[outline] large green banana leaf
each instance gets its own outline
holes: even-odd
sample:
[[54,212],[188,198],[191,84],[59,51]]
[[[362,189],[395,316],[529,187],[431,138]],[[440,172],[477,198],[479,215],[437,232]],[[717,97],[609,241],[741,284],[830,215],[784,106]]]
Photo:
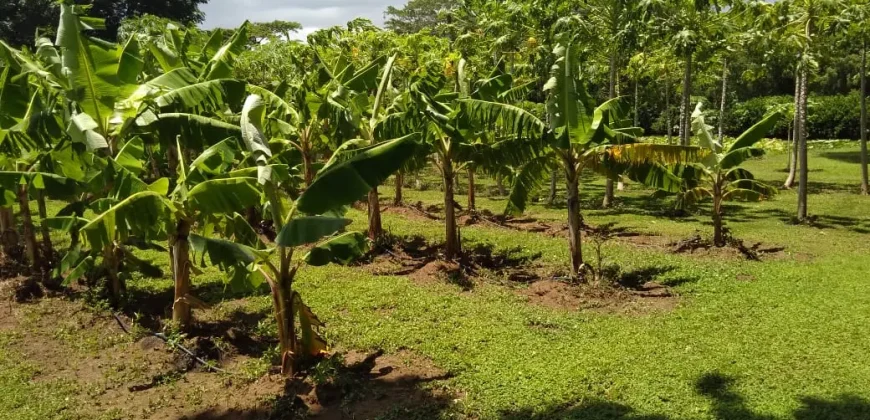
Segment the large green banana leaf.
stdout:
[[241,103],[245,93],[245,82],[233,79],[215,79],[174,89],[157,97],[155,101],[162,112],[181,112],[190,111],[199,112],[205,110],[220,110],[224,107]]
[[250,24],[246,21],[239,27],[227,43],[222,46],[211,58],[203,70],[203,74],[200,76],[200,80],[212,80],[232,77],[234,63],[237,56],[243,52],[248,41],[247,29]]
[[294,247],[316,242],[324,237],[329,236],[340,230],[350,224],[351,220],[342,218],[329,217],[323,216],[304,216],[295,218],[286,224],[278,234],[276,241],[278,245],[289,247]]
[[405,161],[414,156],[419,146],[417,133],[405,137],[384,142],[363,152],[344,162],[339,163],[332,166],[317,177],[314,181],[296,201],[297,209],[307,214],[317,215],[342,206],[350,204],[366,195],[370,190],[384,182],[388,177],[401,168]]
[[128,72],[138,67],[136,61],[141,59],[134,55],[132,50],[123,50],[118,45],[86,36],[84,30],[93,29],[93,19],[84,20],[77,14],[80,9],[74,5],[61,3],[61,14],[56,43],[61,49],[64,72],[70,76],[68,98],[75,101],[84,112],[90,115],[97,124],[97,130],[104,135],[109,134],[109,121],[113,114],[116,100],[127,97],[135,91],[136,85],[123,81],[130,80],[130,75],[122,72]]
[[313,266],[322,266],[332,263],[336,263],[344,265],[348,264],[362,257],[369,249],[369,243],[366,235],[360,232],[349,232],[330,239],[313,247],[305,257],[306,263]]
[[188,199],[191,207],[202,214],[209,215],[231,214],[242,211],[252,206],[259,205],[261,201],[261,195],[255,178],[221,178],[202,182],[193,187],[188,193]]
[[136,236],[143,240],[147,240],[158,237],[166,233],[166,224],[169,219],[168,212],[174,210],[171,204],[161,194],[151,191],[143,191],[132,195],[114,205],[93,219],[81,229],[93,249],[103,249],[112,245],[114,241],[123,241],[132,236]]

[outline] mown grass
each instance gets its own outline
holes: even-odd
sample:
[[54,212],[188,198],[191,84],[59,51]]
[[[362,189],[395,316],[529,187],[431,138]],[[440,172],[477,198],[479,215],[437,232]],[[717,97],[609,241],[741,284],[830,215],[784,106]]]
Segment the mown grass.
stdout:
[[[735,203],[728,206],[727,224],[741,240],[786,248],[784,257],[761,262],[673,254],[664,249],[642,248],[623,242],[610,242],[603,247],[606,258],[626,271],[644,270],[662,273],[652,279],[671,286],[681,297],[678,307],[671,311],[632,315],[551,309],[530,304],[509,287],[479,280],[470,292],[449,283],[420,284],[399,276],[374,276],[357,267],[304,268],[296,284],[309,305],[327,322],[326,337],[341,348],[407,350],[428,358],[454,375],[445,384],[456,393],[456,401],[442,412],[428,412],[422,417],[629,419],[779,419],[870,418],[870,293],[868,267],[870,263],[870,199],[856,195],[859,176],[856,147],[812,150],[809,210],[817,219],[816,225],[794,225],[789,221],[796,207],[796,194],[790,190],[762,203]],[[708,236],[711,229],[705,205],[686,218],[665,217],[668,201],[650,198],[650,191],[630,183],[613,209],[598,209],[604,182],[589,176],[582,186],[585,220],[592,225],[614,222],[634,230],[679,239],[698,231]],[[3,352],[5,340],[0,337],[0,418],[37,418],[64,417],[70,401],[81,397],[75,386],[56,386],[29,381],[34,369],[51,368],[27,366],[25,356]],[[482,224],[461,229],[465,243],[489,243],[501,250],[518,248],[526,255],[540,254],[545,264],[567,264],[566,240],[541,234],[517,232]],[[410,220],[385,212],[384,225],[393,235],[423,235],[437,242],[443,235],[443,225],[436,221]],[[775,154],[748,164],[757,177],[778,185],[784,180],[785,154]],[[426,191],[405,190],[407,202],[441,203],[436,179],[423,176],[433,189]],[[172,286],[168,278],[156,280],[137,279],[130,284],[136,294],[166,292]],[[564,202],[549,208],[536,203],[527,214],[543,220],[564,220]],[[210,268],[194,282],[214,294],[220,290],[221,275]],[[243,298],[249,311],[268,312],[270,300],[266,294]],[[480,195],[477,206],[499,213],[505,201]],[[364,228],[364,212],[351,211],[355,227]],[[165,255],[150,252],[148,256],[165,264]],[[384,186],[381,193],[388,198],[393,188]],[[479,190],[491,187],[486,180]]]

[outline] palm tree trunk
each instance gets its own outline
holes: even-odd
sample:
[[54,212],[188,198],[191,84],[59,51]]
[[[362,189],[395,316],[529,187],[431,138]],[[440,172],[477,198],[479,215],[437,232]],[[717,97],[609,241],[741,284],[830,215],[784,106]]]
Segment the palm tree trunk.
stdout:
[[455,176],[450,158],[446,155],[442,157],[442,170],[444,186],[445,225],[446,243],[445,258],[448,260],[454,260],[458,255],[460,251],[460,247],[456,223],[454,200],[454,182]]
[[476,210],[475,193],[475,169],[470,165],[467,169],[468,180],[467,203],[467,212],[473,212]]
[[800,123],[799,136],[797,140],[798,144],[799,185],[798,194],[798,207],[797,216],[800,221],[807,219],[808,174],[807,136],[808,136],[806,123],[807,121],[807,109],[808,91],[807,86],[808,80],[808,72],[805,66],[801,71],[800,108]]
[[722,83],[720,108],[718,126],[718,135],[719,143],[722,144],[724,137],[724,127],[727,97],[728,66],[727,58],[723,58]]
[[48,225],[43,221],[48,218],[44,192],[43,190],[39,190],[37,197],[38,211],[40,219],[40,226],[42,238],[42,248],[44,251],[43,255],[49,259],[53,251],[53,247],[50,236],[50,231]]
[[579,176],[573,159],[565,159],[565,169],[567,185],[567,207],[568,211],[569,243],[569,248],[571,259],[572,273],[572,277],[579,276],[581,268],[583,264],[582,251],[582,221],[580,213],[579,190]]
[[398,171],[395,176],[395,192],[393,205],[397,206],[401,206],[403,202],[403,191],[404,175],[403,171]]
[[547,199],[547,205],[552,206],[555,202],[556,197],[557,193],[557,179],[558,175],[555,169],[550,172],[551,173],[548,198]]
[[10,207],[0,207],[0,236],[2,236],[2,248],[4,255],[9,255],[13,248],[17,245],[19,240],[17,228],[15,221],[13,209]]
[[[615,97],[616,93],[616,85],[617,71],[616,66],[617,56],[615,50],[611,55],[610,59],[609,78],[609,86],[608,97],[611,99]],[[602,208],[607,208],[612,205],[614,198],[614,181],[608,177],[605,182],[605,192],[602,204]]]
[[866,195],[870,194],[870,185],[868,185],[868,162],[867,139],[867,115],[866,92],[866,69],[867,43],[866,38],[862,43],[861,76],[860,75],[861,101],[861,132],[860,141],[861,153],[860,151],[862,176],[861,185],[861,194]]
[[793,187],[797,174],[798,151],[800,134],[801,120],[800,97],[802,80],[800,74],[801,74],[799,69],[796,73],[794,103],[794,114],[793,131],[791,144],[789,172],[786,180],[784,183],[783,188],[789,189]]
[[171,246],[171,256],[172,266],[175,288],[175,293],[173,307],[173,321],[183,330],[189,327],[191,320],[191,307],[187,297],[190,293],[191,286],[190,277],[189,248],[189,242],[188,238],[190,231],[190,223],[184,219],[180,219],[177,224],[173,240]]
[[372,241],[376,241],[382,237],[383,231],[379,203],[379,196],[377,186],[368,193],[368,219],[369,223],[368,236]]
[[34,274],[39,270],[40,265],[38,249],[32,217],[29,206],[28,193],[27,185],[21,184],[18,190],[18,197],[23,226],[23,232],[27,259],[33,270]]
[[786,143],[787,148],[786,152],[789,159],[784,170],[787,174],[790,170],[790,169],[793,164],[792,153],[792,122],[789,122],[787,126],[787,145]]
[[506,193],[504,185],[504,179],[503,175],[499,173],[500,174],[496,174],[495,179],[496,183],[497,191],[500,197],[502,197],[506,195]]
[[685,69],[682,88],[683,89],[680,110],[680,126],[679,128],[680,144],[684,146],[688,146],[690,137],[690,108],[692,77],[692,53],[686,54],[685,65]]
[[674,144],[673,135],[671,134],[674,129],[674,123],[671,119],[671,82],[666,80],[665,83],[665,123],[667,126],[668,144]]

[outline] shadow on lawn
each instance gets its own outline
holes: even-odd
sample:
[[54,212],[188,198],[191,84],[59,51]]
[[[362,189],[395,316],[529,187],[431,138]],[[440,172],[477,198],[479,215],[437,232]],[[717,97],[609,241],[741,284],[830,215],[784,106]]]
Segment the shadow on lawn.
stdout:
[[[734,378],[716,372],[703,375],[696,383],[697,392],[711,400],[713,412],[717,419],[724,420],[728,419],[767,420],[777,418],[772,416],[757,414],[750,411],[746,405],[745,398],[732,389],[735,382]],[[816,397],[801,397],[801,406],[792,414],[796,420],[857,420],[870,418],[870,401],[858,396],[845,394],[839,396],[832,400],[826,400]]]
[[861,156],[859,150],[855,150],[853,151],[837,151],[825,152],[821,154],[821,156],[828,159],[835,160],[842,162],[848,163],[861,164]]
[[448,392],[427,389],[426,384],[440,382],[452,376],[448,373],[412,371],[405,367],[385,365],[381,358],[384,354],[380,350],[355,363],[337,365],[326,371],[309,371],[309,379],[304,380],[297,378],[286,380],[282,392],[273,400],[251,409],[222,409],[210,408],[190,416],[181,417],[189,420],[284,419],[425,419],[442,417],[442,413],[449,409],[454,396]]
[[[499,417],[504,420],[518,420],[522,419],[541,420],[547,419],[606,420],[624,419],[629,420],[669,420],[670,417],[659,414],[641,414],[631,407],[622,404],[606,401],[597,400],[576,406],[568,405],[561,405],[540,411],[530,408],[502,412]],[[754,413],[747,405],[746,399],[734,390],[735,378],[713,372],[701,376],[694,385],[697,393],[711,400],[711,414],[718,420],[772,420],[779,417]],[[791,417],[796,420],[863,420],[870,419],[870,401],[858,396],[845,394],[830,400],[814,397],[802,397],[800,407],[794,411]]]
[[502,412],[499,419],[508,420],[555,420],[559,419],[588,420],[610,420],[614,419],[637,420],[668,420],[668,417],[661,415],[645,415],[635,413],[633,408],[628,406],[616,403],[603,401],[596,401],[586,403],[580,406],[556,407],[541,412],[530,409],[522,409],[515,411]]

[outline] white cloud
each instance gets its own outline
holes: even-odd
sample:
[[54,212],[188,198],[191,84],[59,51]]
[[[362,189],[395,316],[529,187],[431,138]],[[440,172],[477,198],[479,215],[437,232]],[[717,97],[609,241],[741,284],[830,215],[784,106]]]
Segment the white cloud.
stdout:
[[343,25],[354,18],[361,17],[367,18],[379,25],[383,23],[383,12],[389,5],[400,6],[404,4],[405,0],[319,0],[315,1],[293,0],[211,0],[201,8],[205,14],[204,28],[209,29],[217,27],[230,28],[238,26],[246,20],[257,22],[264,22],[276,20],[297,21],[305,28],[298,35],[301,39],[317,29],[339,25]]

